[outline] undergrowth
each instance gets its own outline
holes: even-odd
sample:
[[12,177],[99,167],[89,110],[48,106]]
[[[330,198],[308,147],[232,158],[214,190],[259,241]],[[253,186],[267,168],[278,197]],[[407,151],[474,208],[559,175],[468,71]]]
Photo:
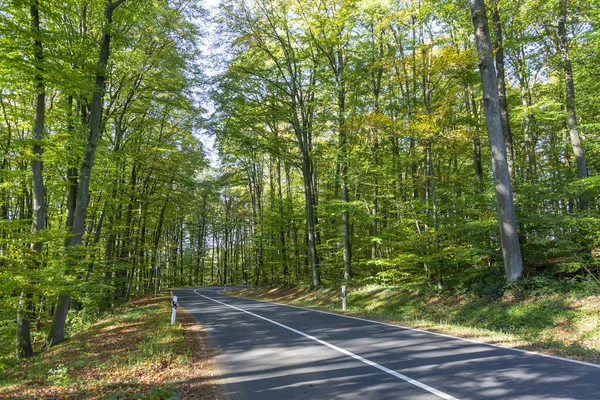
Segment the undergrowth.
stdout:
[[75,334],[66,341],[38,354],[32,358],[21,362],[11,359],[12,367],[8,362],[0,380],[0,398],[19,398],[26,399],[49,398],[87,398],[118,399],[126,398],[149,399],[161,399],[178,398],[175,382],[177,367],[189,367],[192,361],[181,324],[170,325],[170,310],[168,297],[163,295],[156,299],[147,297],[121,307],[104,319]]

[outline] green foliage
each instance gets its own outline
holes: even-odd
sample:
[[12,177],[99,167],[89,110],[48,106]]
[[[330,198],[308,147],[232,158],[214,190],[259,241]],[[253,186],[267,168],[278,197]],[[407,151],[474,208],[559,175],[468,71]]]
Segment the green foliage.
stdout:
[[[89,133],[89,112],[104,21],[103,0],[40,3],[41,33],[32,33],[28,8],[15,1],[0,4],[0,183],[0,339],[14,344],[14,320],[19,306],[33,322],[35,345],[39,347],[57,296],[69,292],[75,300],[68,319],[69,329],[83,327],[100,313],[136,294],[159,288],[208,284],[310,285],[312,277],[306,206],[313,205],[318,266],[324,284],[372,284],[401,288],[411,293],[457,293],[495,301],[516,288],[504,285],[498,218],[470,18],[466,6],[457,2],[287,2],[278,0],[228,1],[217,11],[214,54],[199,54],[206,16],[197,1],[126,2],[116,10],[110,31],[112,41],[103,107],[102,130],[93,165],[82,246],[68,246],[67,203],[81,167]],[[565,78],[555,21],[556,1],[499,2],[514,157],[513,185],[521,247],[527,271],[521,290],[551,290],[553,283],[542,283],[545,273],[581,284],[600,279],[600,195],[597,75],[600,43],[597,0],[568,2],[569,52],[574,70],[577,117],[590,177],[578,180],[565,122]],[[31,171],[37,73],[42,77],[47,96],[45,128],[41,142],[48,228],[34,234],[31,229],[33,213]],[[34,38],[43,43],[43,61],[33,62]],[[344,279],[344,252],[349,242],[351,280]],[[209,168],[206,154],[214,139],[215,167]],[[43,252],[36,253],[30,244],[43,241]],[[344,217],[349,221],[346,239],[342,228]],[[211,69],[210,80],[200,69]]]
[[[176,339],[181,335],[182,328],[179,322],[175,326],[171,326],[169,320],[165,319],[164,321],[153,321],[154,324],[150,330],[150,334],[146,336],[145,340],[138,344],[137,349],[128,353],[128,365],[135,365],[146,362],[149,359],[155,358],[164,359],[170,362],[175,355],[176,346],[180,346]],[[140,317],[130,316],[137,319]]]
[[[234,187],[223,185],[222,198],[231,201],[232,207],[218,207],[213,233],[222,238],[233,228],[242,241],[216,244],[222,252],[239,253],[230,265],[236,271],[230,280],[238,282],[251,271],[261,284],[294,283],[304,285],[309,278],[306,218],[301,153],[294,145],[299,131],[292,120],[305,118],[290,98],[289,82],[297,77],[288,68],[298,61],[297,72],[314,70],[313,85],[305,89],[311,94],[310,152],[314,183],[321,278],[334,285],[344,281],[342,215],[349,215],[353,281],[366,284],[396,285],[417,290],[443,288],[495,299],[504,294],[501,245],[491,167],[488,154],[471,22],[465,7],[445,2],[397,3],[292,4],[262,0],[257,5],[235,0],[221,9],[218,22],[231,40],[220,43],[224,68],[212,97],[217,107],[211,119],[223,163],[221,167]],[[514,154],[514,184],[520,241],[527,270],[555,272],[557,264],[578,263],[567,275],[591,276],[596,270],[598,180],[596,174],[585,180],[576,179],[572,150],[566,141],[564,102],[564,76],[556,47],[558,33],[549,22],[557,13],[556,4],[543,1],[497,5],[504,34],[504,61]],[[580,3],[569,5],[574,36],[570,44],[572,56],[581,62],[576,67],[577,106],[582,110],[581,124],[588,165],[595,165],[597,147],[593,90],[585,86],[597,61],[591,46],[597,42],[593,7]],[[210,263],[222,278],[224,257]],[[289,30],[291,42],[277,41],[277,34]],[[343,174],[350,198],[342,199]],[[588,210],[579,210],[582,199],[589,198]],[[481,178],[476,177],[477,163],[481,163]],[[525,16],[526,21],[509,18],[517,14]]]
[[[39,3],[40,33],[32,32],[28,5],[17,2],[1,2],[0,7],[0,46],[5,57],[0,62],[0,238],[0,337],[14,345],[14,326],[10,327],[19,306],[32,324],[34,347],[40,350],[58,294],[70,293],[73,300],[66,330],[83,328],[103,311],[149,289],[152,267],[159,265],[167,270],[161,281],[162,287],[183,282],[181,271],[173,267],[173,259],[156,259],[157,254],[168,254],[185,222],[196,219],[194,203],[202,188],[196,176],[208,165],[197,132],[202,122],[198,115],[203,111],[193,90],[199,85],[200,71],[198,67],[200,26],[194,20],[204,14],[197,2],[125,2],[115,10],[112,25],[107,27],[104,12],[106,2],[72,0],[64,3],[44,2]],[[100,138],[93,163],[82,246],[69,246],[71,225],[67,218],[75,209],[67,210],[70,189],[80,192],[78,179],[89,137],[91,100],[96,83],[99,49],[104,31],[110,32],[111,43],[106,80]],[[46,229],[32,234],[33,201],[30,162],[34,156],[32,135],[38,82],[44,86],[46,97],[44,139],[35,143],[41,147],[45,193]],[[33,57],[35,39],[41,43],[42,57],[39,61]],[[42,250],[39,254],[31,248],[35,242],[43,242]],[[15,351],[4,347],[1,356]],[[183,248],[175,256],[183,259]]]
[[72,381],[68,373],[68,367],[62,364],[60,364],[55,367],[48,370],[47,383],[51,385],[66,386],[72,383]]

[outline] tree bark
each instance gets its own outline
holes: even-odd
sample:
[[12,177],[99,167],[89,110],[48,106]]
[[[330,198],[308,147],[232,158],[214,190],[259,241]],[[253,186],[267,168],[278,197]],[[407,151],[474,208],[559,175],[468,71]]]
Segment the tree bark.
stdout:
[[[34,40],[35,75],[34,80],[34,86],[37,93],[36,100],[36,106],[33,130],[33,136],[34,142],[32,148],[33,156],[31,160],[33,203],[33,227],[36,234],[45,228],[45,191],[42,172],[43,167],[41,158],[43,151],[41,143],[44,137],[45,123],[45,109],[46,105],[45,86],[42,74],[44,69],[42,64],[44,60],[43,47],[40,36],[40,22],[38,4],[38,0],[31,0],[30,5],[31,29]],[[26,314],[24,303],[25,293],[21,293],[17,314],[17,329],[18,357],[29,357],[33,355],[30,336],[30,322]],[[33,244],[33,248],[38,256],[42,254],[43,245],[42,241],[38,241]],[[36,260],[34,266],[40,262]]]
[[523,272],[523,265],[517,229],[516,217],[506,155],[506,147],[503,134],[499,103],[497,81],[492,54],[492,49],[488,26],[488,21],[483,0],[470,0],[471,12],[474,27],[476,44],[478,53],[478,61],[483,92],[487,128],[498,208],[502,248],[507,281],[513,281],[519,279]]
[[99,59],[97,65],[97,73],[95,79],[95,87],[92,96],[90,111],[90,130],[86,149],[79,176],[79,190],[77,203],[74,218],[72,245],[78,245],[82,243],[82,238],[85,220],[85,216],[89,199],[89,186],[91,174],[97,143],[100,136],[103,108],[103,101],[105,89],[106,71],[110,54],[110,46],[111,38],[110,31],[112,23],[114,10],[126,0],[119,0],[113,3],[109,1],[105,7],[104,12],[105,22]]
[[[567,21],[567,0],[560,0],[560,8],[558,20],[558,34],[559,46],[565,82],[565,97],[567,117],[567,121],[572,149],[576,160],[578,175],[579,179],[585,179],[588,175],[585,157],[579,133],[576,115],[575,94],[572,65],[570,57],[566,23]],[[582,209],[587,209],[587,194],[580,201],[580,205]]]
[[32,357],[34,354],[30,337],[30,322],[25,313],[25,294],[22,290],[19,300],[17,311],[17,328],[16,332],[17,344],[17,359]]
[[312,190],[312,176],[310,158],[307,149],[302,149],[302,168],[305,196],[306,214],[307,236],[310,260],[312,272],[311,277],[311,282],[313,287],[318,287],[320,284],[319,261],[317,250],[316,228],[315,225],[314,200]]
[[[76,209],[78,172],[76,167],[70,163],[69,167],[67,169],[67,181],[68,185],[67,196],[66,225],[67,231],[71,234],[73,225],[75,209]],[[71,136],[74,136],[74,128],[72,119],[73,117],[73,96],[69,96],[67,100],[68,106],[67,112],[68,124],[67,130]],[[86,119],[86,113],[82,112],[82,119]],[[66,238],[65,245],[68,245],[70,239]],[[80,108],[84,109],[85,105],[81,102]],[[84,124],[88,121],[82,120]]]
[[483,187],[483,169],[481,155],[481,143],[479,129],[479,115],[477,106],[472,88],[468,85],[466,95],[467,96],[466,105],[467,110],[471,111],[475,126],[472,138],[471,139],[472,153],[473,163],[476,179],[479,187],[477,188],[481,191]]
[[498,87],[500,112],[504,138],[506,144],[507,162],[510,176],[513,181],[515,176],[514,165],[514,156],[512,134],[510,124],[509,112],[507,103],[504,61],[503,36],[502,29],[498,7],[498,0],[494,0],[494,4],[492,8],[493,26],[495,40],[494,45],[495,63],[497,71],[497,83]]
[[[54,309],[53,318],[49,332],[48,341],[48,345],[51,346],[63,340],[65,336],[65,323],[70,303],[70,298],[71,298],[69,294],[59,295],[58,303]],[[53,341],[55,338],[57,341]]]
[[338,63],[340,71],[338,94],[338,120],[339,138],[340,160],[340,170],[341,194],[343,210],[341,214],[342,220],[343,265],[343,280],[351,280],[352,276],[351,258],[352,258],[350,235],[349,201],[348,180],[348,141],[346,129],[345,112],[345,78],[343,74],[343,56],[340,54]]
[[286,247],[285,233],[284,229],[285,219],[283,204],[282,188],[281,165],[280,159],[277,159],[276,167],[277,179],[278,208],[280,221],[279,222],[279,242],[281,249],[281,254],[283,265],[282,271],[284,280],[288,280],[287,279],[289,272],[289,264]]

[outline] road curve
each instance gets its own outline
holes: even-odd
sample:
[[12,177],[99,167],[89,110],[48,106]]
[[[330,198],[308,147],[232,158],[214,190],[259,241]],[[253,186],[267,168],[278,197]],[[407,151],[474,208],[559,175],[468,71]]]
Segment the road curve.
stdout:
[[227,296],[217,293],[222,287],[175,290],[179,303],[208,330],[213,348],[218,348],[217,361],[220,379],[228,400],[349,399],[373,400],[390,399],[600,399],[600,365],[585,363],[541,355],[378,322],[283,305]]

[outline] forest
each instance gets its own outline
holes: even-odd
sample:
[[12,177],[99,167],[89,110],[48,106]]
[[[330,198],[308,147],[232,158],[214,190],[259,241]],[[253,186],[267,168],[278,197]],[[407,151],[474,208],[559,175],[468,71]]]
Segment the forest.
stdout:
[[297,286],[388,285],[416,292],[495,291],[535,276],[598,290],[600,283],[599,115],[600,3],[596,0],[440,0],[225,0],[214,10],[197,0],[68,0],[0,0],[0,337],[8,352],[29,358],[39,346],[60,343],[77,326],[138,295],[183,286],[212,285]]

